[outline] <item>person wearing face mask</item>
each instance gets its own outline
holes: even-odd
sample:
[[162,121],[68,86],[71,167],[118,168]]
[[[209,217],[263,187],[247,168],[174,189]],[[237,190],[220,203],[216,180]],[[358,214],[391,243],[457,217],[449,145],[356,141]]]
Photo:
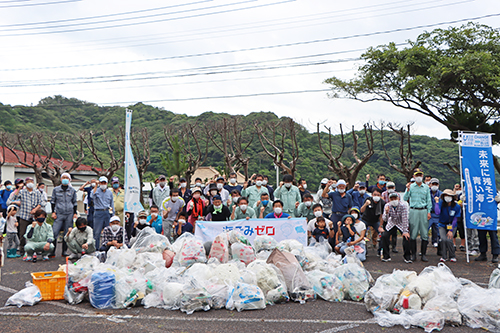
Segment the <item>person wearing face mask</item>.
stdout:
[[195,180],[195,185],[193,186],[200,188],[202,191],[204,188],[204,187],[202,183],[202,179],[198,177]]
[[107,188],[108,181],[107,177],[101,176],[99,179],[99,186],[94,187],[91,193],[91,198],[94,203],[94,228],[93,228],[95,244],[101,245],[100,239],[102,230],[109,225],[110,219],[110,208],[114,212],[114,208],[113,195],[111,191]]
[[293,217],[297,202],[301,202],[300,192],[297,186],[293,185],[293,179],[292,175],[286,174],[288,175],[284,175],[283,180],[278,187],[274,193],[275,198],[283,202],[283,212]]
[[351,192],[352,199],[353,203],[353,205],[358,207],[362,207],[366,200],[370,197],[367,193],[366,184],[363,182],[359,182],[357,190]]
[[116,216],[120,217],[121,225],[123,225],[124,219],[124,201],[125,191],[121,188],[120,184],[119,179],[118,177],[113,177],[112,180],[112,190],[114,206],[114,211]]
[[326,187],[328,192],[329,190],[327,185],[328,183],[328,178],[323,178],[320,183],[317,193],[316,192],[315,202],[321,204],[323,208],[323,216],[328,219],[331,214],[332,203],[329,197],[323,197],[322,194]]
[[205,197],[209,197],[209,201],[212,202],[215,195],[219,195],[222,199],[224,205],[225,204],[226,205],[230,197],[230,193],[224,187],[224,178],[222,177],[218,177],[215,182],[216,183],[212,183],[205,187]]
[[[231,193],[231,197],[230,201],[231,201],[228,207],[232,213],[232,211],[234,207],[232,206],[237,206],[237,203],[239,199],[240,196],[241,198],[241,193],[237,190],[233,190]],[[229,201],[228,202],[229,204]]]
[[265,218],[290,218],[292,217],[288,214],[283,212],[283,202],[282,202],[279,200],[275,200],[273,203],[273,212],[265,216]]
[[431,181],[433,177],[429,175],[426,175],[424,178],[424,183],[428,186],[430,187],[431,185]]
[[233,190],[237,190],[241,193],[243,186],[239,185],[237,182],[237,175],[235,172],[231,172],[229,175],[229,180],[227,184],[223,187],[230,193],[232,193]]
[[[172,241],[171,232],[171,224],[170,227],[170,237],[167,230],[165,234],[164,233],[166,229],[163,229],[163,222],[161,214],[159,214],[159,207],[155,205],[154,205],[150,207],[150,214],[147,218],[147,223],[159,234],[164,234],[171,242]],[[166,224],[164,225],[168,228]]]
[[[150,223],[149,221],[148,223],[148,216],[147,212],[143,211],[142,211],[138,213],[137,217],[138,217],[137,221],[135,221],[134,225],[135,231],[135,235],[137,235],[137,231],[140,231],[147,227],[152,227]],[[134,242],[135,240],[136,239],[131,239],[131,244],[133,240]],[[151,208],[153,207],[152,205]]]
[[[317,203],[312,206],[312,210],[314,215],[314,218],[309,221],[307,225],[307,230],[309,242],[310,245],[313,240],[311,239],[312,237],[312,232],[315,230],[316,226],[317,218],[320,217],[324,217],[322,204]],[[333,222],[328,219],[325,218],[326,225],[326,229],[330,232],[334,227]],[[329,239],[335,236],[336,229],[335,229],[328,238]]]
[[13,186],[11,181],[7,180],[4,183],[4,189],[0,190],[0,216],[6,217],[7,215],[7,209],[8,207],[7,202],[10,196],[13,191]]
[[[440,247],[441,245],[441,257],[440,261],[443,262],[450,260],[450,262],[456,262],[455,250],[453,242],[453,236],[456,230],[458,217],[461,215],[461,206],[456,203],[455,198],[456,193],[451,190],[447,189],[442,192],[441,197],[434,197],[435,202],[433,210],[438,216],[438,228],[441,238]],[[431,184],[432,186],[433,180],[432,179]]]
[[233,210],[231,216],[231,220],[239,220],[244,219],[248,220],[252,218],[256,218],[255,212],[253,208],[249,207],[249,202],[247,198],[245,197],[240,197],[238,201],[238,206],[233,208]]
[[[50,255],[50,257],[55,257],[55,253],[57,246],[57,239],[61,231],[65,231],[62,234],[66,235],[70,227],[73,227],[73,220],[77,218],[77,201],[76,190],[70,186],[71,177],[69,173],[63,173],[61,176],[61,185],[54,188],[51,199],[52,217],[54,220],[53,227],[53,234],[54,244],[53,251]],[[66,256],[67,244],[63,239],[62,250],[62,256]]]
[[92,191],[97,185],[97,180],[95,179],[91,179],[85,183],[80,187],[78,191],[83,191],[84,193],[84,198],[83,202],[84,206],[84,210],[87,217],[87,225],[92,228],[93,228],[94,205],[92,199],[90,195]]
[[[186,178],[182,177],[179,181],[179,190],[178,188],[179,193],[179,197],[183,199],[184,203],[188,203],[191,199],[192,195],[192,191],[191,190],[188,186]],[[182,210],[184,213],[186,209],[186,205],[185,204]]]
[[270,201],[274,201],[274,189],[269,183],[269,177],[267,175],[263,175],[263,179],[262,184],[264,186],[268,189]]
[[188,221],[193,227],[193,233],[196,226],[196,221],[205,219],[203,214],[205,207],[210,203],[206,200],[201,197],[201,190],[198,186],[193,189],[193,195],[191,201],[187,205],[186,212],[188,217]]
[[95,242],[93,236],[93,231],[91,227],[87,226],[87,221],[84,217],[79,217],[75,223],[77,228],[69,228],[64,238],[65,242],[68,244],[68,250],[72,253],[69,257],[69,259],[79,259],[84,254],[91,254],[95,252]]
[[382,254],[382,261],[386,262],[391,260],[389,248],[390,240],[389,241],[391,235],[397,237],[398,229],[403,237],[403,243],[404,261],[407,263],[412,263],[413,261],[411,257],[410,246],[410,233],[408,218],[408,207],[400,201],[398,194],[394,192],[389,195],[389,202],[385,204],[382,218],[385,223],[386,224],[379,227],[379,232],[383,235],[381,236]]
[[303,199],[305,194],[310,194],[310,191],[307,190],[307,183],[305,179],[304,178],[300,178],[298,182],[299,186],[298,187],[300,193],[301,199]]
[[254,211],[259,213],[259,218],[263,218],[267,215],[273,212],[273,203],[274,202],[270,201],[270,197],[269,194],[265,193],[262,193],[261,196],[260,200],[254,205]]
[[415,183],[407,183],[403,199],[404,200],[409,202],[410,210],[409,216],[410,234],[410,242],[411,260],[416,262],[417,248],[417,237],[420,233],[421,241],[421,261],[428,262],[426,254],[428,242],[428,221],[431,217],[432,201],[429,187],[423,183],[423,172],[419,169],[415,169],[414,173]]
[[172,241],[173,234],[172,236],[173,231],[172,227],[174,222],[178,219],[178,216],[183,210],[186,205],[183,198],[180,195],[178,189],[173,189],[170,197],[165,199],[162,204],[163,216],[163,234],[167,237]]
[[[431,217],[429,220],[429,229],[431,229],[431,242],[433,247],[437,248],[440,240],[440,234],[438,228],[439,219],[439,215],[434,210],[434,205],[431,211]],[[439,180],[436,178],[430,178],[430,187],[431,199],[433,203],[437,199],[435,198],[440,198],[443,192],[439,191]]]
[[[390,181],[386,183],[386,191],[382,192],[381,197],[385,202],[389,202],[389,195],[392,193],[397,193],[396,190],[396,186],[394,182]],[[401,197],[398,192],[398,196],[401,201]]]
[[[457,222],[457,227],[454,236],[454,241],[456,245],[457,248],[458,246],[461,252],[466,252],[465,241],[466,240],[465,235],[463,214],[462,214],[458,217]],[[461,197],[462,193],[460,184],[455,184],[454,187],[454,192],[456,193],[456,197],[459,198]],[[457,236],[457,235],[460,237],[461,241],[460,240],[460,245],[456,244]],[[456,203],[463,207],[463,202],[459,199]],[[469,242],[469,249],[471,249],[471,245]],[[478,249],[477,247],[476,252]],[[469,230],[468,233],[469,235]]]
[[53,250],[53,236],[52,227],[46,223],[46,217],[47,215],[45,211],[41,209],[38,209],[33,213],[35,221],[33,222],[27,227],[26,232],[22,237],[27,241],[23,248],[26,255],[22,260],[28,261],[32,261],[33,254],[41,252],[43,261],[49,260],[48,254]]
[[186,222],[186,217],[185,213],[180,213],[177,221],[176,222],[177,237],[185,233],[190,233],[194,234],[193,224],[192,226],[191,224]]
[[312,194],[309,193],[305,194],[303,198],[303,202],[299,204],[297,201],[296,206],[294,213],[295,217],[304,217],[306,218],[308,222],[313,219],[315,218],[315,216],[312,208],[313,204],[313,199]]
[[153,204],[158,205],[156,206],[161,206],[163,202],[166,198],[170,196],[170,188],[168,184],[167,183],[166,176],[161,174],[158,178],[159,181],[158,184],[153,190],[152,198]]
[[48,199],[46,191],[46,187],[45,183],[41,182],[40,181],[37,185],[37,190],[39,190],[41,192],[45,202],[48,202]]
[[210,214],[211,218],[211,221],[218,221],[216,222],[224,221],[228,221],[231,217],[231,212],[227,206],[222,204],[223,203],[222,199],[220,195],[217,195],[213,197],[213,199],[212,204],[208,205],[206,208],[204,213],[206,216]]
[[376,188],[380,190],[380,191],[382,194],[385,190],[386,192],[386,176],[383,174],[379,174],[377,178],[377,183],[374,185],[368,187],[368,191],[371,193],[373,193],[373,192]]
[[251,186],[248,186],[248,182],[245,182],[241,195],[248,198],[248,199],[249,204],[252,208],[258,200],[259,201],[262,193],[265,193],[269,194],[268,188],[263,185],[263,176],[259,174],[258,174],[256,175],[255,176],[255,185]]
[[327,184],[327,187],[323,191],[323,197],[328,197],[332,202],[332,212],[330,220],[335,224],[342,220],[343,216],[347,214],[349,209],[353,206],[352,198],[350,194],[346,193],[346,183],[343,179],[339,179],[337,183],[337,187],[336,191],[328,192],[328,187],[334,183],[330,180]]
[[[361,220],[365,223],[367,230],[371,227],[372,229],[372,235],[371,239],[373,248],[379,247],[381,250],[380,244],[377,243],[379,232],[379,228],[383,223],[382,217],[383,211],[386,201],[381,198],[381,193],[379,189],[375,189],[373,192],[371,197],[367,198],[362,206],[361,205],[360,211],[362,214]],[[395,245],[392,249],[395,250]],[[396,237],[393,238],[396,239]]]
[[37,210],[45,206],[46,203],[43,199],[43,197],[40,191],[36,190],[33,178],[27,177],[25,180],[26,188],[23,188],[23,183],[19,182],[18,188],[12,193],[8,200],[8,204],[14,204],[20,208],[17,214],[19,218],[18,235],[20,239],[20,247],[21,255],[24,255],[24,249],[26,242],[25,234],[28,227],[33,222],[33,216]]
[[128,238],[122,227],[120,225],[120,219],[117,215],[110,218],[109,226],[105,227],[103,231],[102,240],[101,244],[100,251],[108,251],[111,246],[113,246],[119,249],[124,246],[128,246]]

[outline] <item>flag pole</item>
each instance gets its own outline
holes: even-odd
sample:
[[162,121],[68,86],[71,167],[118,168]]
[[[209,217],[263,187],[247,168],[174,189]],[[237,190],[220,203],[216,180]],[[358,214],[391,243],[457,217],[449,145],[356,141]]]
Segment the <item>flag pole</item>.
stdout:
[[[465,236],[466,254],[466,258],[468,264],[469,262],[469,255],[468,240],[468,236],[466,224],[466,202],[462,202],[462,217]],[[459,151],[460,173],[460,179],[462,191],[462,193],[465,193],[464,188],[464,182],[462,164],[462,152],[461,148],[462,140],[462,136],[463,132],[459,130],[458,134],[459,140]],[[471,199],[470,197],[469,200]]]

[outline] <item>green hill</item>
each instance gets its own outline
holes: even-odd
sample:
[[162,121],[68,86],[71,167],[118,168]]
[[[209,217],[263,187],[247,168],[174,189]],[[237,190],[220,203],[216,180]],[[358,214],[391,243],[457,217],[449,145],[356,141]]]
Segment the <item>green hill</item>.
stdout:
[[[124,126],[125,109],[121,107],[105,107],[71,98],[56,96],[42,99],[38,105],[32,107],[22,106],[0,105],[0,129],[12,133],[25,133],[33,131],[40,131],[73,133],[85,130],[97,131],[104,129],[110,133],[119,133],[119,127]],[[192,117],[139,103],[130,107],[134,110],[132,128],[146,127],[150,130],[151,164],[147,170],[155,174],[164,173],[160,161],[160,154],[169,151],[163,132],[164,125],[180,126],[188,122],[197,122],[202,126],[213,126],[214,122],[231,115],[208,112]],[[412,141],[414,159],[422,161],[421,167],[424,172],[440,179],[442,189],[451,187],[459,181],[459,177],[442,164],[446,162],[453,164],[458,163],[458,146],[449,140],[439,140],[433,137],[414,135]],[[318,146],[317,135],[301,127],[298,134],[298,142],[300,153],[297,176],[307,178],[310,188],[316,189],[322,177],[336,176],[328,168],[328,160],[321,152]],[[377,173],[384,173],[397,183],[399,190],[403,190],[406,181],[403,175],[390,168],[382,147],[379,132],[374,130],[374,142],[375,152],[368,163],[362,170],[358,178],[363,181],[366,173],[372,174],[371,182],[373,185]],[[275,171],[272,160],[265,154],[256,136],[246,153],[250,156],[249,173],[264,173],[274,179]],[[280,119],[273,112],[254,112],[242,117],[248,126],[244,131],[244,136],[251,136],[254,130],[252,124],[256,121],[263,123]],[[385,131],[384,136],[386,147],[393,162],[397,162],[399,147],[398,137],[390,131]],[[220,152],[210,144],[208,158],[205,164],[222,168],[224,159]],[[348,162],[352,144],[352,138],[350,133],[347,137],[344,162]],[[359,132],[360,137],[359,154],[363,154],[366,147],[363,134]],[[336,146],[340,144],[339,135],[332,138]],[[83,163],[92,163],[88,153]],[[325,132],[321,137],[328,138]]]

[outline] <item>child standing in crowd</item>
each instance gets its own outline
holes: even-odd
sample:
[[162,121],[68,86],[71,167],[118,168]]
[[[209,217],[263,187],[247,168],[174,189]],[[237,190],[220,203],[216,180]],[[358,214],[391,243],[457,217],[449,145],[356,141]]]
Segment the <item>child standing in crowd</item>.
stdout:
[[18,236],[18,224],[16,216],[18,209],[18,207],[14,205],[11,205],[7,207],[6,229],[8,244],[7,254],[7,258],[14,258],[21,257],[17,253],[17,249],[20,243]]

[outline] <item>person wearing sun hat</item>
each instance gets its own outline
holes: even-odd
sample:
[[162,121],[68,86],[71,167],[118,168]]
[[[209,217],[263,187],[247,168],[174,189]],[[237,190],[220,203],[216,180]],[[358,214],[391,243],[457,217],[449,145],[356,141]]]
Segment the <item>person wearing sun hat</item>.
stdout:
[[[203,213],[205,208],[208,204],[208,200],[206,200],[201,197],[202,191],[200,187],[195,187],[192,191],[192,199],[188,203],[186,209],[186,213],[188,217],[188,223],[189,223],[195,227],[197,220],[203,220],[204,216]],[[194,228],[193,230],[194,233]]]
[[432,203],[429,186],[423,183],[423,170],[416,168],[414,172],[415,183],[407,183],[403,199],[404,200],[409,202],[410,210],[409,216],[410,234],[410,244],[411,260],[416,262],[417,246],[417,237],[420,233],[421,243],[421,260],[427,262],[428,260],[426,254],[428,242],[428,232],[429,220],[431,217]]
[[448,259],[452,262],[456,262],[455,251],[453,241],[453,236],[457,226],[457,221],[461,214],[461,206],[456,201],[456,194],[453,190],[447,189],[442,192],[441,197],[435,197],[434,210],[435,214],[437,214],[439,219],[438,228],[441,239],[440,243],[441,249],[441,261],[445,263]]

